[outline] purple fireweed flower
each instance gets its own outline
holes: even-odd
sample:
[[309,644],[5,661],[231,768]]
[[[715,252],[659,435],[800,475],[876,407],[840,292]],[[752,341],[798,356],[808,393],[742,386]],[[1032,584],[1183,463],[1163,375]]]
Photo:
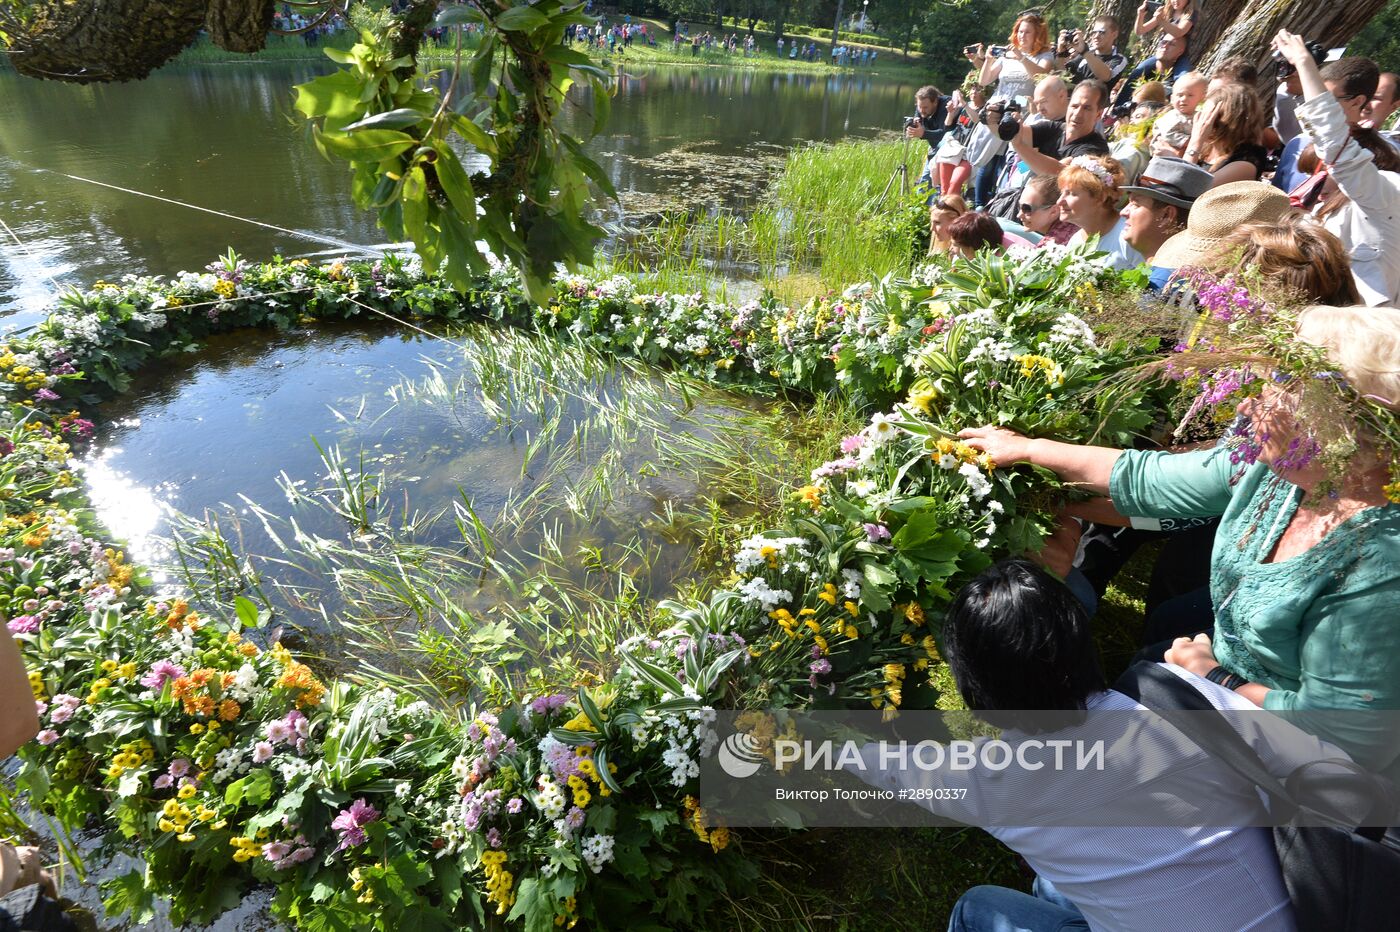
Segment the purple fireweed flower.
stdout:
[[831,672],[832,667],[830,662],[827,658],[823,658],[814,662],[809,665],[809,671],[814,675],[824,675]]
[[59,394],[47,388],[39,388],[35,393],[35,400],[45,402],[54,401],[60,398]]
[[381,813],[362,798],[357,798],[349,807],[341,811],[331,823],[331,827],[340,833],[340,841],[336,850],[342,850],[362,844],[368,839],[363,827],[379,819]]

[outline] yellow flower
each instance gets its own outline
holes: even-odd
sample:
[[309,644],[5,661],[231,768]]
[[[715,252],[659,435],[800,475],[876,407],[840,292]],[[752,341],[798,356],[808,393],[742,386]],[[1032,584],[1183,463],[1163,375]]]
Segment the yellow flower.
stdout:
[[190,799],[195,795],[196,791],[194,785],[191,783],[187,783],[182,785],[177,792],[177,797],[180,799]]
[[1384,495],[1389,502],[1393,503],[1400,504],[1400,479],[1385,485],[1382,490]]
[[852,601],[848,600],[843,603],[843,606],[847,613],[854,617],[859,617],[859,607]]
[[205,726],[197,722],[190,725],[189,730],[190,734],[197,735],[202,734],[205,730]]
[[190,842],[195,839],[195,834],[187,832],[182,832],[176,836],[177,841],[184,843]]
[[118,668],[118,664],[116,660],[108,659],[102,662],[100,666],[101,670],[105,673],[114,673]]
[[796,498],[816,511],[821,505],[821,490],[817,487],[813,485],[806,485],[799,489],[795,494]]
[[837,588],[831,583],[826,583],[822,591],[816,595],[820,599],[834,607],[837,601]]
[[844,629],[844,634],[846,638],[854,640],[859,637],[858,629],[853,625],[847,624]]
[[135,677],[138,668],[134,662],[128,662],[118,667],[116,672],[119,677],[125,679],[130,679]]
[[161,817],[158,821],[158,828],[163,832],[172,832],[176,830],[175,824],[165,817]]

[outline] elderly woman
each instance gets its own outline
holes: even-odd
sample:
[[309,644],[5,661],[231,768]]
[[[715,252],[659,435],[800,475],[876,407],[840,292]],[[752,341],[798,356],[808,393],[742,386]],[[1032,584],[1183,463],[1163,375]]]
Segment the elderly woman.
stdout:
[[1119,206],[1123,196],[1124,175],[1118,162],[1110,157],[1081,155],[1073,158],[1060,172],[1058,178],[1060,193],[1058,202],[1061,220],[1078,226],[1081,230],[1070,239],[1071,246],[1086,242],[1090,236],[1099,236],[1098,248],[1109,255],[1112,267],[1119,270],[1132,269],[1141,263],[1144,257],[1124,240],[1125,220],[1120,214]]
[[[1344,381],[1325,383],[1343,394],[1353,424],[1311,425],[1330,442],[1347,433],[1357,441],[1340,478],[1328,472],[1323,458],[1299,455],[1315,443],[1308,427],[1296,415],[1307,387],[1321,384],[1317,377],[1265,379],[1261,392],[1238,405],[1252,435],[1249,456],[1223,446],[1186,453],[1108,449],[1026,438],[1003,428],[965,429],[963,439],[1004,466],[1026,461],[1054,471],[1064,481],[1109,496],[1121,515],[1160,518],[1221,516],[1210,565],[1215,637],[1177,638],[1165,658],[1231,689],[1265,709],[1307,713],[1322,710],[1400,710],[1400,625],[1393,623],[1400,598],[1400,484],[1391,473],[1396,452],[1369,424],[1395,425],[1400,409],[1400,309],[1312,306],[1298,316],[1296,339],[1318,348],[1331,375],[1340,372]],[[1393,715],[1307,716],[1297,723],[1345,748],[1358,762],[1392,777],[1400,775],[1400,716]]]

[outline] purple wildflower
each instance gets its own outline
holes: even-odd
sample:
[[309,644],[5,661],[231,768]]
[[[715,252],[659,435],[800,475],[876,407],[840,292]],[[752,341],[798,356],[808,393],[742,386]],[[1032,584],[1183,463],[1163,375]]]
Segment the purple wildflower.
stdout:
[[866,522],[863,526],[869,542],[877,542],[890,539],[891,533],[887,527],[881,524],[876,523]]
[[368,839],[363,827],[379,819],[381,813],[362,798],[358,798],[346,809],[342,810],[331,823],[331,827],[340,833],[340,841],[336,850],[342,850],[362,844]]
[[540,696],[530,702],[529,709],[534,714],[547,714],[558,710],[568,703],[569,697],[567,693],[554,693]]
[[30,615],[22,615],[10,620],[7,624],[7,628],[11,633],[20,634],[33,634],[38,633],[40,626],[40,622],[37,617]]
[[167,659],[163,659],[153,663],[148,672],[140,681],[141,685],[154,690],[161,690],[167,681],[178,679],[186,674],[186,670],[182,667]]

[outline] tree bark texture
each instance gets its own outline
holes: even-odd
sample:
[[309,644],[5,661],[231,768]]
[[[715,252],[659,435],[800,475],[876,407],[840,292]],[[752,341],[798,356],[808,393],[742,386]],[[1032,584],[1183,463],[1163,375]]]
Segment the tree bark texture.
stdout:
[[242,53],[250,53],[258,51],[265,47],[267,35],[272,25],[274,10],[274,0],[209,0],[205,23],[211,39],[214,44],[228,51]]
[[[1240,56],[1257,64],[1271,76],[1272,69],[1265,68],[1270,58],[1270,40],[1281,27],[1299,34],[1307,41],[1319,41],[1329,48],[1341,47],[1356,36],[1386,4],[1386,0],[1250,0],[1237,16],[1213,32],[1214,22],[1203,17],[1203,22],[1193,29],[1193,61],[1199,70],[1207,71],[1229,56]],[[1197,45],[1194,33],[1204,26],[1208,28],[1201,37],[1203,44]]]
[[193,40],[204,23],[208,0],[90,0],[78,3],[45,3],[37,9],[28,30],[12,37],[10,58],[17,71],[28,76],[80,83],[113,82],[140,79],[176,55]]
[[14,36],[9,56],[17,71],[28,76],[79,83],[137,81],[178,54],[194,40],[202,26],[207,29],[214,44],[231,52],[248,53],[263,49],[273,18],[275,0],[81,0],[72,4],[54,1],[38,5],[28,29]]

